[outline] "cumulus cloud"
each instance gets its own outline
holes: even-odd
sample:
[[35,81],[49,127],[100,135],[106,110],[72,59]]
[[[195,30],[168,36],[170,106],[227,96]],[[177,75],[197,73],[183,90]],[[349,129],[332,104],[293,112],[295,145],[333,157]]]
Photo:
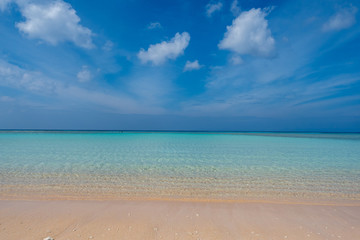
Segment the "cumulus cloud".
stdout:
[[157,29],[162,28],[162,25],[158,22],[151,22],[148,26],[147,28],[151,30],[153,29]]
[[171,59],[176,59],[178,56],[183,54],[188,45],[190,40],[190,36],[188,32],[184,32],[180,34],[178,33],[169,41],[164,41],[160,43],[153,45],[149,46],[148,50],[140,49],[140,50],[137,56],[143,63],[151,62],[155,65],[159,65],[163,64],[166,60]]
[[234,19],[231,26],[227,26],[227,31],[224,36],[224,37],[218,45],[219,49],[226,49],[242,55],[250,55],[264,57],[273,57],[275,50],[275,41],[268,26],[268,22],[265,18],[269,12],[265,9],[263,10],[259,8],[254,10],[254,8],[250,10],[242,12],[236,19]]
[[355,24],[356,21],[355,16],[357,12],[357,8],[355,7],[349,7],[351,8],[347,8],[341,9],[326,22],[323,26],[323,31],[336,31],[348,28]]
[[222,9],[223,5],[221,2],[215,3],[211,3],[211,2],[207,4],[205,8],[206,10],[206,15],[209,17],[211,17],[214,12],[219,11]]
[[192,62],[191,61],[187,61],[184,68],[184,72],[188,71],[197,70],[201,68],[203,66],[199,64],[198,60],[196,60]]
[[19,4],[21,13],[24,17],[26,21],[17,23],[16,27],[30,38],[42,40],[53,45],[56,45],[61,42],[69,41],[82,48],[93,48],[92,37],[93,33],[87,28],[80,25],[80,19],[71,5],[60,0],[55,1],[38,3],[31,3]]
[[232,12],[234,16],[238,16],[240,14],[241,10],[239,6],[238,5],[238,1],[236,0],[234,0],[231,5],[230,11]]
[[82,66],[82,70],[78,72],[77,77],[79,82],[87,82],[91,80],[92,79],[92,75],[90,71],[87,66],[83,65],[85,66]]

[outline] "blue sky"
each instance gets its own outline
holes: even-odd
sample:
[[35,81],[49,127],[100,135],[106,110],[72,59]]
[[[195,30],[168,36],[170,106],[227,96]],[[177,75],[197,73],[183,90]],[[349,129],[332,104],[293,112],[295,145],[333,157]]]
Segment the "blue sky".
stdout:
[[161,130],[228,130],[251,131],[360,131],[360,37],[359,14],[360,3],[356,1],[296,1],[243,1],[239,0],[221,1],[156,1],[134,0],[122,1],[0,0],[0,129],[104,129]]

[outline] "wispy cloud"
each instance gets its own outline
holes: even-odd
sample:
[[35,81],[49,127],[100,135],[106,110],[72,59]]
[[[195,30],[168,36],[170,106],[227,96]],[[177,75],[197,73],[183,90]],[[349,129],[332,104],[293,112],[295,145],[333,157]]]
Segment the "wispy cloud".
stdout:
[[44,76],[41,72],[25,70],[17,66],[4,61],[0,59],[0,76],[2,80],[0,84],[4,86],[13,87],[18,89],[37,93],[38,94],[50,94],[54,93],[59,84],[51,79]]
[[154,29],[158,29],[162,28],[162,25],[158,22],[152,22],[146,27],[150,30]]
[[14,1],[12,0],[0,0],[0,10],[3,11],[6,9],[7,9],[8,5],[12,2]]
[[140,100],[144,108],[148,108],[154,110],[153,114],[166,112],[165,106],[171,103],[174,96],[176,94],[176,90],[173,82],[175,75],[171,68],[161,69],[151,67],[147,66],[142,66],[140,65],[136,67],[136,69],[126,80],[126,88],[128,92],[132,94],[135,98]]
[[199,98],[183,103],[184,110],[194,115],[211,115],[215,116],[220,114],[224,115],[266,117],[278,117],[282,115],[296,114],[300,111],[305,114],[308,114],[314,110],[320,114],[329,108],[333,109],[335,101],[340,111],[341,104],[345,105],[350,101],[357,101],[360,110],[360,97],[355,94],[351,95],[345,95],[341,92],[351,89],[356,84],[360,83],[360,75],[341,75],[315,83],[309,84],[305,82],[297,81],[287,81],[280,85],[271,83],[263,84],[256,84],[252,86],[242,86],[243,90],[236,88],[236,91],[218,92],[208,92]]
[[230,63],[234,65],[238,65],[243,63],[244,62],[242,58],[240,56],[234,55],[236,56],[232,56],[230,59]]
[[234,0],[231,5],[230,10],[235,17],[236,17],[240,14],[241,10],[238,4],[238,0]]
[[0,99],[1,102],[13,102],[15,99],[11,97],[7,96],[1,96]]
[[220,11],[221,10],[223,6],[222,2],[213,3],[211,2],[207,4],[205,8],[206,10],[206,14],[209,18],[210,17],[217,11]]
[[353,6],[348,8],[343,8],[339,10],[332,16],[330,18],[323,26],[323,31],[337,31],[348,28],[355,24],[356,20],[355,16],[357,12],[357,8]]
[[[155,103],[150,101],[146,104],[143,103],[147,97],[140,94],[135,97],[129,96],[123,92],[115,92],[100,90],[91,90],[72,84],[67,83],[47,77],[41,72],[30,71],[0,59],[0,79],[2,79],[0,86],[4,86],[26,92],[29,95],[41,96],[46,98],[47,102],[51,99],[56,99],[61,101],[63,106],[71,101],[71,105],[77,104],[81,105],[82,103],[87,104],[91,103],[95,106],[101,106],[104,111],[128,114],[154,114],[162,112],[159,102]],[[43,107],[46,105],[48,109],[57,108],[50,103],[47,105],[43,102],[39,104]]]
[[190,40],[190,35],[186,31],[182,33],[176,33],[174,37],[169,41],[164,41],[160,43],[153,45],[149,46],[148,50],[141,49],[137,55],[142,62],[143,63],[151,62],[155,65],[161,65],[169,59],[175,59],[179,56],[183,54],[188,45]]
[[103,50],[108,52],[112,50],[114,46],[114,43],[112,41],[108,40],[107,40],[103,46],[102,48]]
[[91,80],[93,76],[92,75],[88,67],[89,66],[83,65],[81,70],[78,72],[77,77],[79,82],[87,82]]

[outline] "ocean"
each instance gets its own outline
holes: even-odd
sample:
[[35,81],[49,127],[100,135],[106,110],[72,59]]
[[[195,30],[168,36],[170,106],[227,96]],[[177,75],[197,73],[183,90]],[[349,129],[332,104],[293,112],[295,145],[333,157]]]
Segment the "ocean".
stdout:
[[240,201],[244,200],[299,201],[315,201],[360,200],[360,134],[352,133],[298,133],[224,132],[143,132],[109,131],[0,131],[0,198],[20,198],[119,199],[163,199],[202,200],[206,201],[219,200]]

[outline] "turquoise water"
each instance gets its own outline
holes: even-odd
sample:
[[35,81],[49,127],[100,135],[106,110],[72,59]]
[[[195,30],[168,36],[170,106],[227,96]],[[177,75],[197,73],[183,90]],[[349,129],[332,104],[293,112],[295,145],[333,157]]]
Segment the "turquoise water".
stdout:
[[360,134],[270,133],[171,133],[161,132],[149,133],[127,132],[13,132],[0,132],[0,196],[4,197],[29,195],[34,196],[69,196],[91,198],[179,198],[202,199],[321,199],[360,200]]

